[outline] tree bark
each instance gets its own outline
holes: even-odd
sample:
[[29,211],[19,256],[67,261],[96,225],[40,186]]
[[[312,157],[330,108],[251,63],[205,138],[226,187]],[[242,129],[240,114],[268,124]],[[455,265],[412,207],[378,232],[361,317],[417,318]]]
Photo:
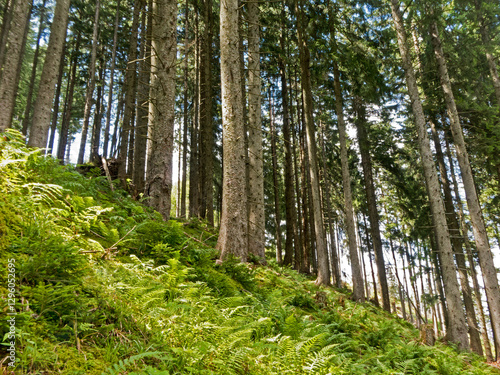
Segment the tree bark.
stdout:
[[92,46],[90,67],[90,74],[88,80],[85,101],[83,124],[78,158],[77,163],[81,165],[84,161],[85,150],[86,144],[91,110],[93,103],[93,96],[95,85],[95,75],[97,52],[100,5],[100,0],[96,0],[94,22],[92,41]]
[[70,0],[57,0],[52,26],[43,69],[41,75],[37,98],[35,102],[33,113],[33,120],[28,145],[35,147],[46,147],[50,123],[51,111],[55,88],[57,82],[59,67],[63,58],[63,48],[65,43],[69,13]]
[[438,246],[441,255],[444,286],[448,305],[449,324],[448,339],[457,345],[460,350],[469,350],[469,344],[466,321],[462,305],[450,239],[446,221],[445,211],[440,192],[440,187],[426,130],[425,119],[407,42],[407,38],[402,15],[399,8],[399,0],[391,0],[392,14],[397,35],[407,85],[417,129],[421,160],[424,172]]
[[244,122],[242,103],[241,73],[240,68],[238,19],[239,15],[238,0],[223,0],[220,5],[221,77],[223,125],[223,195],[221,224],[217,247],[221,252],[221,260],[226,259],[230,253],[237,257],[243,262],[247,261],[248,239],[248,221],[245,173],[246,168]]
[[[265,263],[265,234],[264,189],[263,152],[262,141],[263,143],[261,112],[261,88],[260,65],[260,15],[259,4],[255,1],[249,1],[247,5],[248,35],[248,141],[249,169],[249,219],[248,242],[249,252],[259,258],[261,263]],[[277,230],[280,234],[280,222],[277,222]]]
[[14,0],[6,0],[3,11],[2,23],[0,35],[0,77],[1,77],[3,65],[4,64],[5,52],[7,45],[7,39],[11,26],[12,19],[13,15],[13,6]]
[[167,221],[170,217],[172,180],[172,167],[175,109],[175,83],[177,46],[176,33],[177,1],[173,0],[153,0],[152,48],[151,65],[152,69],[151,78],[151,99],[153,106],[150,123],[152,128],[151,157],[148,161],[148,167],[145,191],[149,199],[149,205],[157,210]]
[[25,30],[28,24],[32,1],[25,0],[14,2],[12,12],[12,19],[10,23],[10,29],[7,36],[6,44],[8,47],[8,54],[9,58],[5,58],[2,68],[0,79],[0,132],[3,132],[12,125],[12,120],[15,104],[18,83],[17,76],[17,72],[22,60],[22,56],[24,52],[24,40]]
[[496,347],[500,348],[500,290],[492,252],[491,251],[484,221],[469,160],[468,154],[453,93],[451,83],[448,74],[447,67],[440,39],[436,21],[433,21],[430,26],[431,37],[438,66],[438,71],[440,78],[448,113],[450,120],[450,126],[457,153],[457,158],[460,168],[475,240],[481,268],[485,284],[485,289],[491,313],[493,330],[495,334],[495,341]]

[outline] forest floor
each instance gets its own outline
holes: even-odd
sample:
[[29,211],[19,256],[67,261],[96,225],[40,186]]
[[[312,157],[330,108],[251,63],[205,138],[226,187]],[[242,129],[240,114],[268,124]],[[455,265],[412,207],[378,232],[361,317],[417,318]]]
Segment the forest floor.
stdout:
[[[461,353],[439,341],[432,347],[421,343],[418,331],[411,324],[385,312],[369,303],[354,303],[349,298],[349,291],[316,286],[312,278],[277,264],[270,255],[267,266],[240,263],[233,258],[217,266],[216,232],[199,220],[163,222],[162,217],[115,186],[114,192],[99,169],[91,170],[86,176],[26,148],[18,134],[10,131],[0,139],[0,258],[4,271],[0,275],[1,307],[3,312],[15,311],[15,325],[2,318],[0,325],[0,334],[3,339],[0,373],[35,374],[313,374],[500,374],[482,358],[470,353]],[[10,326],[15,326],[15,371],[9,364]],[[17,275],[14,296],[8,296],[8,272]]]

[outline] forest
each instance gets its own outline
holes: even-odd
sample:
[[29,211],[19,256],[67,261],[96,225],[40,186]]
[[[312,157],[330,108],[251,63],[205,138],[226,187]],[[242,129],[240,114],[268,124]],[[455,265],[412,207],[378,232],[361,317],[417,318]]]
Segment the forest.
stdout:
[[494,374],[500,366],[500,28],[500,4],[495,0],[318,0],[183,0],[0,0],[0,244],[2,307],[0,373],[47,374]]

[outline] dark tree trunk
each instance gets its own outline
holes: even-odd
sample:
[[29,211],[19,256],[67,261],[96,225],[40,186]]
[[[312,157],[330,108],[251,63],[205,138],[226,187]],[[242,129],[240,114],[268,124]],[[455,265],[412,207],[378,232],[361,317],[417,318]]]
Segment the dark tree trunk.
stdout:
[[69,77],[68,88],[65,100],[65,104],[64,108],[57,153],[57,158],[64,162],[66,148],[68,141],[69,126],[70,126],[73,102],[75,83],[76,85],[76,80],[78,61],[78,57],[81,38],[80,32],[78,32],[76,38],[74,46]]
[[373,170],[372,161],[370,153],[370,143],[367,131],[369,124],[366,120],[366,112],[363,104],[360,98],[355,98],[354,106],[357,113],[357,119],[355,122],[357,130],[358,141],[360,150],[363,173],[368,209],[370,225],[370,232],[373,243],[374,254],[378,272],[378,277],[382,294],[382,300],[383,308],[390,313],[390,298],[381,239],[379,221],[380,221],[377,206],[377,200],[375,192],[375,187],[373,179]]
[[[136,89],[137,79],[137,57],[138,35],[139,22],[141,7],[141,0],[135,0],[134,5],[133,18],[130,37],[129,41],[128,60],[127,68],[125,73],[126,77],[124,112],[121,132],[120,137],[120,144],[118,157],[119,161],[119,169],[118,174],[120,179],[124,181],[127,175],[130,175],[132,171],[127,169],[129,161],[129,151],[134,146],[129,144],[130,137],[133,132],[133,127],[135,116]],[[158,50],[156,53],[160,53]]]
[[109,134],[110,130],[111,118],[111,113],[113,98],[114,84],[116,61],[116,57],[118,38],[118,32],[120,16],[120,6],[121,0],[117,0],[117,5],[115,14],[115,18],[113,40],[112,54],[111,58],[110,79],[108,94],[106,116],[106,120],[104,133],[103,154],[104,158],[108,157]]

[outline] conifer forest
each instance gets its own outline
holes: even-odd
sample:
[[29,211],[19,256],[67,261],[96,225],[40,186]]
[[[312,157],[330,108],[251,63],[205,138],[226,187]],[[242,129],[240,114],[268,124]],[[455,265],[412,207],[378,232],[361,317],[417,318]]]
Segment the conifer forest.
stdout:
[[201,374],[394,374],[500,374],[500,2],[489,0],[0,0],[0,374],[134,375]]

